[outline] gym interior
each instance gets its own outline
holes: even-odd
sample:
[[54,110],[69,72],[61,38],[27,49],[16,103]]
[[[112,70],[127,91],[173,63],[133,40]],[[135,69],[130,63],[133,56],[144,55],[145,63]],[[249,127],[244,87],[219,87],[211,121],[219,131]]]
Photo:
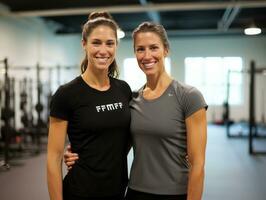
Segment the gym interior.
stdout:
[[[266,61],[266,1],[261,0],[253,1],[236,0],[204,1],[193,0],[189,1],[138,0],[126,1],[119,0],[109,1],[70,1],[48,0],[44,2],[29,0],[1,0],[0,5],[0,128],[0,200],[49,200],[46,179],[46,156],[50,99],[59,86],[66,83],[80,75],[80,64],[84,55],[81,43],[81,28],[90,13],[97,10],[104,10],[110,12],[119,25],[123,34],[120,38],[116,58],[119,69],[119,79],[125,80],[134,91],[145,84],[145,77],[139,68],[135,58],[131,35],[133,30],[143,21],[152,21],[162,24],[167,32],[170,44],[170,55],[165,59],[166,70],[174,79],[196,87],[201,91],[209,107],[207,111],[208,132],[203,200],[261,200],[266,199]],[[245,32],[248,27],[256,28],[260,31],[253,35]],[[133,158],[132,149],[128,156],[128,167],[130,168]],[[63,165],[63,173],[68,173]]]

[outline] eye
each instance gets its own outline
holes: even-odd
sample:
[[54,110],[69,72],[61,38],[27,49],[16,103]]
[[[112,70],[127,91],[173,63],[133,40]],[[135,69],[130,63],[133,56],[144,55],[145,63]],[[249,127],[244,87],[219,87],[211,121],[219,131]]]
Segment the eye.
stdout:
[[95,41],[92,41],[92,43],[94,46],[98,46],[102,43],[101,42],[97,40],[93,40]]
[[139,52],[143,52],[145,49],[142,47],[137,47],[136,50],[136,52],[141,53]]
[[115,42],[113,41],[108,41],[106,44],[106,45],[111,47],[114,46]]
[[160,47],[156,46],[152,46],[150,49],[154,51],[158,49]]

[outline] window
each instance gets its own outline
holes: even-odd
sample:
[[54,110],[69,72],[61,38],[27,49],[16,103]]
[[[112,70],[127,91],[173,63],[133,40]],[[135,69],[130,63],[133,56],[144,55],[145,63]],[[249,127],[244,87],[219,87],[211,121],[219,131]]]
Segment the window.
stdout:
[[[229,81],[230,88],[229,97],[229,103],[231,104],[238,105],[242,103],[242,76],[241,72],[243,67],[242,58],[238,57],[187,57],[185,60],[185,82],[190,85],[197,87],[203,94],[206,100],[209,105],[222,105],[226,101],[227,97],[227,82]],[[230,69],[230,76],[227,75]]]
[[[136,59],[134,58],[128,58],[124,60],[123,68],[124,72],[124,79],[130,86],[132,90],[136,90],[143,86],[145,84],[146,80],[145,74],[143,73],[139,67]],[[171,69],[170,58],[167,57],[165,60],[165,65],[166,71],[170,76],[171,72]]]

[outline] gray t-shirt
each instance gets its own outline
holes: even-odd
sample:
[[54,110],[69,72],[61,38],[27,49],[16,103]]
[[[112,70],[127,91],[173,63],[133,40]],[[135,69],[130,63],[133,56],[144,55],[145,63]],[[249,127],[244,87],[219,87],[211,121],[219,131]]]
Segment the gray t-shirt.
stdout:
[[134,158],[130,175],[129,187],[134,190],[156,194],[187,194],[189,164],[186,159],[187,151],[187,139],[185,119],[200,109],[205,107],[207,110],[207,105],[201,93],[195,88],[181,83],[174,80],[160,97],[153,100],[147,100],[142,97],[143,88],[141,88],[133,98],[130,104],[131,110],[131,131],[133,140]]

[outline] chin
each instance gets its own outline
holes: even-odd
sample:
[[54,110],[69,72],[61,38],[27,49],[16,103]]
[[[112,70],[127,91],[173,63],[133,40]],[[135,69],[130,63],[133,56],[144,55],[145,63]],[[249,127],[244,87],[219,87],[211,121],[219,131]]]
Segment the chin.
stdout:
[[96,68],[99,70],[107,70],[109,68],[110,64],[105,64],[107,65],[96,65]]
[[148,70],[145,70],[143,71],[147,77],[148,76],[155,75],[156,73],[157,72],[152,69]]

